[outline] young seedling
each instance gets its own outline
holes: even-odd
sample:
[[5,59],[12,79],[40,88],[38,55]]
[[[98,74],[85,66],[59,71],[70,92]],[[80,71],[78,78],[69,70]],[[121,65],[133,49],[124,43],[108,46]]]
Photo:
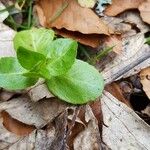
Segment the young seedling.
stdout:
[[40,28],[42,29],[35,29],[22,31],[17,33],[14,39],[14,46],[18,57],[5,57],[0,59],[0,87],[2,87],[9,90],[13,90],[24,89],[35,84],[40,78],[44,78],[48,88],[54,95],[67,102],[75,104],[83,104],[94,100],[102,94],[104,83],[103,79],[100,73],[92,66],[87,63],[80,60],[76,59],[77,51],[77,46],[78,48],[77,42],[71,39],[62,38],[54,40],[54,32],[51,30]]

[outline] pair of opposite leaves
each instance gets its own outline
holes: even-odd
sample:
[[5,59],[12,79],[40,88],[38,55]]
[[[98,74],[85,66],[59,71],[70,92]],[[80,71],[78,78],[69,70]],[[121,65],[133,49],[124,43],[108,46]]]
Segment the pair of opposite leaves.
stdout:
[[55,36],[52,30],[45,29],[35,29],[23,31],[17,33],[14,39],[14,46],[17,53],[17,57],[5,57],[0,59],[0,86],[6,89],[13,90],[24,89],[35,84],[40,78],[44,78],[49,90],[55,95],[61,99],[70,103],[77,104],[82,104],[94,100],[101,95],[104,86],[103,79],[101,75],[94,67],[85,62],[76,59],[77,49],[77,42],[70,39],[66,39],[62,38],[53,40]]

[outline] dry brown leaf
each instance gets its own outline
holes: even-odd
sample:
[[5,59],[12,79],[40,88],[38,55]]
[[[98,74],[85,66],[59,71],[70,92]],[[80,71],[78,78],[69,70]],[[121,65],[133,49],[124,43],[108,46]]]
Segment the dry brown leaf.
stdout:
[[87,45],[93,47],[93,48],[98,47],[101,41],[101,38],[99,34],[86,34],[86,35],[79,32],[72,32],[64,29],[58,30],[59,29],[54,29],[56,33],[64,37],[69,37],[75,40],[76,40],[81,43],[85,45]]
[[[108,35],[109,33],[109,29],[105,23],[90,9],[81,7],[75,0],[61,0],[57,1],[51,0],[39,0],[35,8],[36,8],[40,23],[42,26],[50,28],[54,28],[56,32],[62,36],[72,38],[83,44],[93,47],[98,47],[100,43],[100,38],[99,34],[104,34]],[[65,3],[66,4],[67,4],[66,8],[57,16],[57,13],[61,10]],[[112,29],[111,32],[113,33]]]
[[[45,25],[48,27],[54,27],[58,29],[60,29],[64,28],[71,31],[77,31],[86,34],[95,34],[93,33],[100,34],[108,34],[108,28],[100,19],[91,9],[81,7],[75,0],[57,0],[59,1],[51,0],[39,0],[38,4],[42,9],[44,13],[45,18],[46,16],[46,21]],[[51,20],[56,14],[58,10],[60,10],[63,6],[63,5],[67,3],[68,3],[68,5],[56,19],[52,21]]]
[[133,9],[139,8],[137,7],[145,0],[112,0],[112,4],[110,5],[106,8],[104,13],[109,16],[115,16],[126,10]]
[[74,150],[100,150],[101,148],[101,139],[99,131],[98,123],[92,111],[92,110],[89,105],[86,105],[85,114],[85,122],[87,123],[87,127],[81,132],[80,132],[74,140]]
[[140,14],[144,22],[148,23],[149,25],[150,23],[150,0],[146,0],[146,1],[142,3],[139,7]]
[[112,35],[108,37],[107,36],[104,40],[104,43],[105,47],[109,47],[114,46],[113,51],[118,54],[120,54],[122,51],[123,47],[122,43],[122,39],[121,35]]
[[140,72],[140,76],[141,82],[143,86],[143,90],[144,90],[146,94],[149,98],[150,100],[150,67],[149,67],[145,69],[144,69]]
[[20,136],[24,136],[30,134],[34,129],[35,131],[35,127],[33,126],[28,125],[18,121],[18,120],[12,118],[7,112],[3,111],[1,112],[3,120],[3,124],[7,130],[11,132]]
[[126,99],[125,98],[122,91],[121,90],[118,84],[114,82],[114,83],[111,84],[105,87],[105,90],[112,94],[112,95],[120,101],[126,104],[127,106],[131,107],[131,106],[128,100]]
[[62,112],[66,109],[67,105],[67,104],[60,101],[55,98],[45,99],[41,100],[37,102],[36,103],[31,101],[29,98],[23,97],[19,97],[9,100],[10,101],[0,103],[0,110],[2,111],[4,110],[11,115],[11,117],[21,122],[29,125],[33,125],[37,128],[41,128],[47,124],[49,122],[50,122]]
[[150,131],[150,126],[143,121],[135,112],[124,104],[122,103],[109,93],[108,92],[104,92],[104,94],[101,100],[104,122],[105,126],[103,126],[103,141],[113,150],[139,150],[149,150],[150,148],[150,143],[149,139]]

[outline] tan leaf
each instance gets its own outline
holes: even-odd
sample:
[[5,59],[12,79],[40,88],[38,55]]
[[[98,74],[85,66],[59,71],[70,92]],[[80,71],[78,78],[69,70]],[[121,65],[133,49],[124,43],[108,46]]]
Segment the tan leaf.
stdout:
[[141,82],[143,86],[143,90],[144,90],[146,94],[149,98],[150,100],[150,67],[147,68],[142,70],[140,73]]
[[108,6],[105,10],[105,14],[109,16],[115,16],[126,10],[133,9],[139,8],[137,7],[145,0],[112,0],[112,4]]
[[105,41],[104,44],[105,42],[105,47],[109,47],[114,46],[113,51],[118,54],[120,54],[122,51],[123,50],[122,39],[121,35],[112,35],[110,36],[105,38],[104,41]]
[[7,112],[3,111],[1,112],[3,119],[3,124],[7,130],[20,136],[24,136],[30,134],[34,129],[35,131],[35,127],[33,126],[28,125],[18,121],[18,120],[12,118]]
[[150,136],[150,126],[143,121],[135,112],[124,104],[119,101],[113,96],[109,93],[108,92],[104,92],[104,94],[101,99],[102,107],[104,121],[103,132],[103,141],[113,150],[122,150],[126,149],[131,150],[146,150],[150,149],[149,134]]
[[[44,24],[48,27],[57,27],[55,28],[60,29],[64,28],[71,31],[78,31],[85,34],[94,34],[92,33],[101,34],[108,34],[108,29],[107,27],[94,12],[90,9],[81,7],[77,2],[76,0],[57,0],[59,1],[51,0],[40,0],[38,3],[38,4],[42,9],[46,18],[46,23]],[[54,18],[52,17],[57,15],[55,14],[67,3],[68,5],[59,15],[56,19],[52,20],[50,20]]]
[[143,2],[139,7],[140,14],[144,22],[148,23],[149,25],[150,23],[150,0],[146,0],[148,1]]
[[83,34],[79,32],[72,32],[64,29],[58,30],[59,29],[54,29],[56,33],[64,37],[68,37],[78,41],[79,42],[85,45],[93,47],[93,48],[98,47],[101,41],[101,38],[99,34]]
[[36,103],[25,97],[20,97],[18,98],[12,99],[9,101],[4,102],[0,103],[0,110],[2,111],[4,110],[11,115],[11,117],[21,122],[29,125],[33,125],[37,128],[43,127],[44,126],[49,122],[50,122],[62,112],[66,109],[67,105],[68,104],[62,103],[64,102],[59,101],[55,98],[48,99],[44,99],[37,102]]
[[78,2],[82,7],[93,8],[96,3],[96,0],[78,0]]

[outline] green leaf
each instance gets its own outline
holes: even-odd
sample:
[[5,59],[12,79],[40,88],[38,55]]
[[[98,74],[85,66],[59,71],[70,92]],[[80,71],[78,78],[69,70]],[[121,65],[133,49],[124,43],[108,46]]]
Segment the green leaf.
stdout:
[[49,49],[48,48],[54,37],[54,31],[49,29],[39,28],[41,29],[32,28],[34,29],[22,31],[17,33],[14,39],[14,46],[17,51],[19,47],[22,47],[32,51],[38,52],[46,56],[48,52]]
[[54,41],[53,41],[50,46],[49,48],[50,50],[47,57],[49,58],[49,61],[47,63],[47,68],[52,76],[56,76],[61,75],[67,72],[71,67],[75,61],[75,60],[77,53],[77,42],[73,40],[69,39],[58,39]]
[[26,49],[22,47],[19,47],[17,51],[17,58],[19,62],[22,66],[23,67],[28,70],[30,70],[34,67],[40,64],[45,62],[46,61],[46,57],[44,55],[37,52],[31,51]]
[[10,57],[4,57],[6,58],[1,58],[0,61],[0,87],[2,87],[9,90],[13,90],[24,89],[35,84],[37,82],[37,78],[29,78],[22,75],[27,71],[19,64],[19,63],[17,59],[18,58]]
[[61,99],[70,103],[77,104],[83,104],[94,100],[101,95],[104,87],[104,82],[102,77],[100,73],[92,66],[85,62],[78,60],[76,60],[72,67],[65,75],[56,77],[52,77],[50,80],[46,81],[47,83],[47,85],[50,91]]

